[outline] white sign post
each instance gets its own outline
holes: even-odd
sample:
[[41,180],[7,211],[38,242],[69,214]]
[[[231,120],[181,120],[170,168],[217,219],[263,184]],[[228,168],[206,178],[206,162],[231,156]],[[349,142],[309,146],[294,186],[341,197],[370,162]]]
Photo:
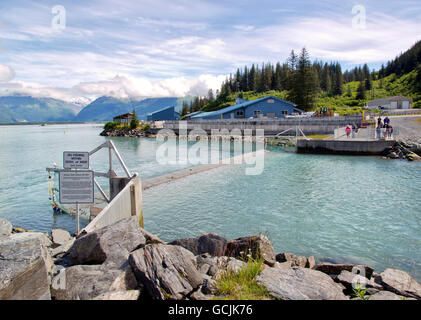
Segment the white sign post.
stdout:
[[63,167],[70,170],[60,171],[59,175],[60,204],[76,204],[76,212],[77,234],[79,234],[79,204],[89,204],[94,203],[94,172],[91,170],[77,170],[80,169],[89,169],[89,152],[63,152]]

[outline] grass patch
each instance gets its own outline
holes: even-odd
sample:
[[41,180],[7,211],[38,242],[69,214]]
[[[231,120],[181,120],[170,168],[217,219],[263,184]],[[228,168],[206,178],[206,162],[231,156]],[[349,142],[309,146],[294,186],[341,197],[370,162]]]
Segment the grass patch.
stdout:
[[221,275],[221,277],[215,282],[218,290],[218,295],[224,296],[216,299],[231,300],[263,300],[272,299],[265,287],[258,285],[256,281],[256,276],[258,276],[263,269],[263,259],[255,260],[250,258],[247,262],[245,267],[237,272],[229,271]]

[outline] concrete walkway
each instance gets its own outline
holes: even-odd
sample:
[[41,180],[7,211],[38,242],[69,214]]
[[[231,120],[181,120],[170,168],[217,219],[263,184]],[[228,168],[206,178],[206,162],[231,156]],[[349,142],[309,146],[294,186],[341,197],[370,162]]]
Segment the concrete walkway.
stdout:
[[148,179],[142,181],[142,187],[144,191],[148,189],[165,183],[169,183],[182,178],[198,173],[207,171],[224,166],[241,163],[246,159],[256,157],[259,153],[263,153],[268,152],[265,150],[261,150],[245,154],[244,154],[230,158],[230,163],[224,163],[221,161],[216,164],[205,164],[173,172],[167,174],[152,178]]

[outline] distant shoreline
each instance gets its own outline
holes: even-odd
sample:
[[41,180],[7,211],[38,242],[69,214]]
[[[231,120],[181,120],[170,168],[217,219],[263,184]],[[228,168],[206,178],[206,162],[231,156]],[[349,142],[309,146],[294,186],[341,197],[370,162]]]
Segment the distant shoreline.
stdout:
[[4,126],[17,125],[17,126],[22,125],[48,125],[67,124],[104,124],[107,122],[20,122],[18,123],[0,123],[0,126]]

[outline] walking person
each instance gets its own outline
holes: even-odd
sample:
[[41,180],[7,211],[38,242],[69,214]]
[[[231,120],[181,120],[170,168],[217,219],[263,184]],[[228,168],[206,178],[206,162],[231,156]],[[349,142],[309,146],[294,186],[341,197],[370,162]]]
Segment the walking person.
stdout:
[[347,137],[348,138],[349,138],[352,130],[350,126],[348,125],[345,130]]

